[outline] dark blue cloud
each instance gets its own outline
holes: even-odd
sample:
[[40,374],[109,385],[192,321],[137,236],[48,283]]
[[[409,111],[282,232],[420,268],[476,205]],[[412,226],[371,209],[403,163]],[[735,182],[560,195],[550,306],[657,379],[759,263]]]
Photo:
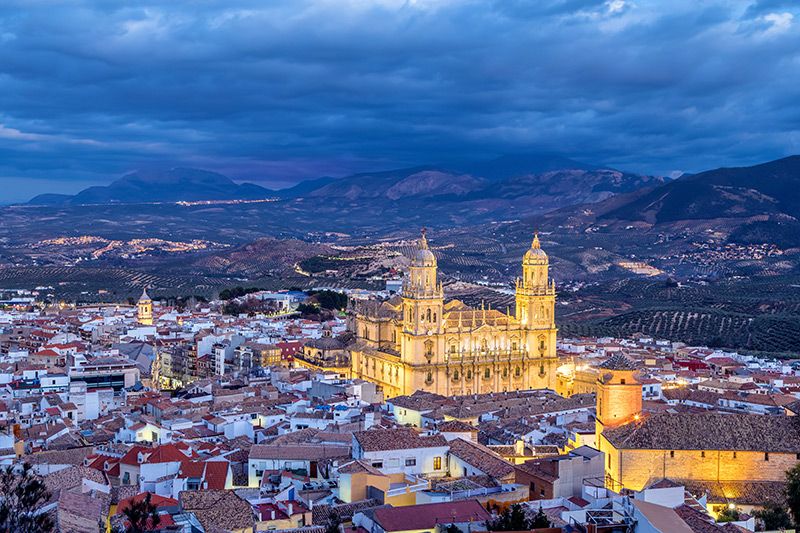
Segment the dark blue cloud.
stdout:
[[749,3],[641,0],[461,1],[453,0],[311,1],[209,0],[190,3],[156,0],[137,3],[103,0],[66,3],[37,0],[7,0],[0,5],[0,179],[8,184],[0,198],[17,200],[39,192],[76,189],[93,182],[104,182],[130,169],[161,163],[183,163],[222,171],[238,179],[285,185],[301,178],[427,162],[464,160],[526,150],[555,151],[588,161],[652,173],[749,163],[800,151],[798,92],[800,81],[800,11],[793,2],[770,0]]

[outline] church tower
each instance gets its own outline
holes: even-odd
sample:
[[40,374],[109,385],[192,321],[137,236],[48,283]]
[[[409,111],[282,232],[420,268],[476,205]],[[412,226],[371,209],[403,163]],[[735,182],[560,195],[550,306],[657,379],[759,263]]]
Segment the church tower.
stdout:
[[544,387],[555,388],[555,369],[557,365],[556,342],[557,329],[555,323],[555,284],[549,278],[549,258],[542,248],[537,234],[535,234],[530,248],[523,257],[522,266],[522,277],[516,280],[516,300],[515,315],[526,335],[525,345],[530,363],[536,366],[537,370],[531,382],[531,387]]
[[443,313],[443,290],[437,276],[437,261],[428,244],[424,228],[418,242],[418,248],[412,258],[408,273],[403,282],[402,299],[402,326],[401,351],[409,364],[429,364],[439,350],[436,339],[442,331]]
[[148,326],[153,324],[153,304],[145,288],[140,298],[137,303],[137,318],[140,323]]
[[598,444],[603,430],[618,427],[636,420],[642,409],[642,384],[635,378],[637,370],[631,360],[621,354],[616,353],[598,367],[598,376],[596,396],[596,435]]

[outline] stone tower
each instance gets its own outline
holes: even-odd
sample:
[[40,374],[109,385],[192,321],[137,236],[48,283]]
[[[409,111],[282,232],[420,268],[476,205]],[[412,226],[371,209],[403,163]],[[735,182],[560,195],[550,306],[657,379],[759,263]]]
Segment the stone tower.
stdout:
[[598,376],[596,398],[596,435],[598,444],[603,430],[617,427],[631,422],[637,419],[642,409],[642,384],[637,380],[635,375],[637,370],[632,361],[623,355],[616,353],[598,367],[599,372]]
[[418,249],[412,258],[408,274],[404,279],[402,304],[403,322],[401,341],[401,351],[407,363],[416,364],[429,363],[439,350],[436,339],[442,331],[444,299],[442,285],[438,282],[437,261],[429,247],[424,229],[418,243]]
[[516,280],[516,297],[515,316],[525,333],[525,347],[533,365],[539,368],[529,386],[555,388],[555,369],[557,359],[556,346],[557,329],[555,323],[555,283],[549,279],[549,258],[541,247],[538,234],[535,234],[530,248],[524,255],[522,263],[522,277]]
[[137,318],[140,323],[148,326],[153,324],[153,303],[145,288],[140,298],[137,303]]

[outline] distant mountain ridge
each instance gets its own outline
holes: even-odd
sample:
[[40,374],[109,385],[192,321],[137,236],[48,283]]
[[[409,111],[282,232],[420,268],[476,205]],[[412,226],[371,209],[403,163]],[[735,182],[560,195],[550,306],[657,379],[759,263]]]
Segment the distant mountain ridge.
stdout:
[[71,205],[90,204],[164,202],[189,201],[250,199],[268,198],[275,195],[274,191],[251,183],[237,184],[229,178],[219,173],[189,168],[173,168],[168,170],[148,171],[138,171],[128,174],[106,186],[96,186],[87,188],[72,196],[66,195],[45,194],[34,197],[29,203],[40,205],[67,204]]
[[662,183],[663,179],[597,167],[552,154],[519,154],[460,165],[426,165],[409,168],[356,174],[340,178],[327,177],[303,181],[292,187],[275,191],[251,183],[237,184],[222,174],[192,168],[175,168],[163,171],[139,171],[128,174],[106,186],[89,187],[75,195],[41,194],[28,203],[39,205],[70,205],[244,199],[275,197],[286,199],[324,199],[335,204],[350,205],[366,202],[376,203],[412,201],[417,202],[490,202],[489,210],[502,209],[508,200],[522,199],[524,203],[519,206],[537,211],[585,202],[596,202],[614,194]]
[[702,220],[721,218],[743,218],[760,215],[786,216],[800,219],[800,156],[796,155],[749,167],[720,168],[681,177],[642,194],[635,194],[616,198],[617,205],[600,216],[604,219],[614,219],[630,221],[641,221],[655,224],[691,220]]

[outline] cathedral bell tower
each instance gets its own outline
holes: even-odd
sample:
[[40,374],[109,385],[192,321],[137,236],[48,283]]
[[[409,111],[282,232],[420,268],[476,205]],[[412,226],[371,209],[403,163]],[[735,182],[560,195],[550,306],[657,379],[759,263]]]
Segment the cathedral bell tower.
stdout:
[[442,285],[438,282],[436,258],[429,248],[424,228],[418,242],[418,248],[412,258],[408,274],[404,279],[402,293],[402,310],[403,314],[402,329],[404,346],[402,352],[411,356],[410,364],[429,362],[437,353],[436,336],[442,331],[443,311],[443,294]]
[[153,302],[147,293],[145,288],[140,298],[137,303],[137,316],[138,322],[144,325],[153,325]]
[[523,257],[522,266],[522,277],[516,280],[516,299],[515,316],[522,326],[528,333],[528,351],[535,357],[556,357],[555,345],[556,341],[555,310],[555,285],[548,277],[549,262],[547,254],[542,250],[537,232],[534,237],[530,248]]

